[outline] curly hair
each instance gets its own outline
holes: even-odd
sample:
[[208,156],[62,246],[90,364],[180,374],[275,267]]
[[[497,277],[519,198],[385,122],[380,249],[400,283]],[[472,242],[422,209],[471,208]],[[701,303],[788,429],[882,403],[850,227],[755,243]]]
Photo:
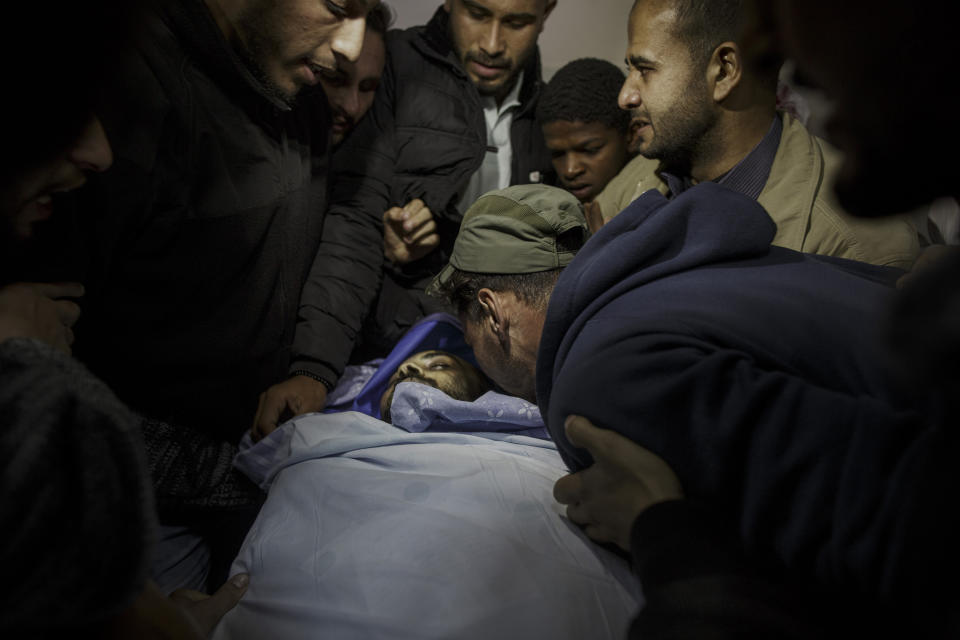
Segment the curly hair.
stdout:
[[572,61],[557,71],[540,95],[536,115],[541,125],[560,120],[564,121],[590,123],[599,122],[626,135],[630,122],[630,114],[618,107],[618,96],[625,78],[623,72],[616,66],[608,61],[594,58],[583,58]]

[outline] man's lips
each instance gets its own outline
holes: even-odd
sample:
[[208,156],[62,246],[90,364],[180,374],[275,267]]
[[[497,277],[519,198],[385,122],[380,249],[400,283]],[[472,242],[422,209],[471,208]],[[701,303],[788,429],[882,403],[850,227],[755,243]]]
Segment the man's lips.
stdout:
[[52,197],[48,194],[38,198],[35,202],[33,221],[35,222],[45,220],[49,218],[52,215],[53,209]]
[[343,117],[334,117],[332,124],[332,128],[334,131],[341,132],[350,129],[352,126],[352,122],[350,119]]
[[577,183],[577,184],[568,185],[566,189],[579,199],[581,199],[589,194],[593,186],[590,184]]
[[431,386],[435,388],[439,388],[437,383],[433,380],[425,378],[415,376],[412,376],[399,379],[396,384],[403,382],[412,382],[426,385]]
[[508,67],[504,65],[494,65],[485,63],[475,59],[469,59],[468,64],[473,71],[478,75],[484,78],[494,78],[503,74]]

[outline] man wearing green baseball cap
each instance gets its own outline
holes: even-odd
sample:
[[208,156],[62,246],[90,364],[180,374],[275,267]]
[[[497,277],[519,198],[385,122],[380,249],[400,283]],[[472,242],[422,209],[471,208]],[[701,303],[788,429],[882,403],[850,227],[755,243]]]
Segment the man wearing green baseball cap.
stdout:
[[506,392],[536,403],[535,384],[536,356],[550,295],[562,271],[573,259],[589,234],[581,203],[568,191],[543,185],[521,185],[490,192],[480,197],[464,216],[449,263],[426,290],[430,295],[447,298],[458,312],[463,323],[466,341],[471,345],[482,369]]

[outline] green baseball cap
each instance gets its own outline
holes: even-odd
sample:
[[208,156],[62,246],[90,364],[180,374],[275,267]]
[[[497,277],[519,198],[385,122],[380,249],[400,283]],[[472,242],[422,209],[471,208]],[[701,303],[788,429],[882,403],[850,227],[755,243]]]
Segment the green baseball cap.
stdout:
[[438,295],[456,270],[489,274],[525,274],[551,270],[567,266],[577,253],[557,246],[557,237],[577,229],[585,240],[589,233],[581,203],[571,194],[563,189],[539,184],[526,184],[489,192],[480,197],[465,213],[448,263],[426,290],[429,295]]

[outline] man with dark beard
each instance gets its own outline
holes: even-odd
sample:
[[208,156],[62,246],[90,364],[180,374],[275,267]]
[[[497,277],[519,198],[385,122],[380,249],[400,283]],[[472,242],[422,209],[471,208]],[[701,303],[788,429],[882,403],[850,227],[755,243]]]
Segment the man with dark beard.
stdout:
[[336,148],[353,130],[372,105],[382,75],[386,57],[386,32],[393,18],[391,11],[386,3],[381,2],[368,14],[363,46],[358,60],[354,62],[343,61],[334,72],[325,72],[320,75],[320,81],[332,110],[332,140]]
[[[388,61],[373,108],[337,153],[331,212],[337,215],[383,217],[384,239],[374,238],[362,260],[384,265],[379,295],[366,297],[372,311],[356,358],[357,362],[384,355],[413,323],[439,307],[423,295],[423,289],[444,265],[456,235],[463,211],[485,192],[515,184],[550,181],[553,169],[535,113],[542,84],[537,40],[557,0],[446,0],[427,25],[387,34]],[[364,290],[377,286],[381,274],[363,270],[355,275],[368,283]]]
[[790,115],[776,111],[776,90],[780,59],[776,55],[747,63],[738,32],[745,16],[738,0],[637,0],[631,12],[628,28],[627,77],[620,94],[620,107],[631,111],[639,125],[636,156],[596,199],[607,221],[642,193],[653,188],[673,198],[697,183],[712,181],[759,201],[778,226],[773,244],[795,250],[908,269],[919,251],[916,229],[906,217],[864,221],[847,214],[833,196],[832,186],[840,165],[840,155]]
[[388,385],[381,398],[380,409],[382,419],[387,422],[391,421],[390,408],[397,386],[402,382],[414,382],[428,385],[440,390],[455,400],[473,401],[492,388],[490,383],[476,367],[465,360],[451,353],[438,350],[428,350],[416,353],[403,361],[388,381]]
[[[76,199],[77,214],[68,231],[80,247],[81,263],[56,275],[57,279],[81,280],[84,284],[83,319],[76,327],[75,353],[135,411],[159,423],[182,425],[227,451],[250,426],[262,391],[287,378],[281,406],[322,407],[329,382],[345,363],[364,310],[356,305],[350,281],[352,241],[321,242],[321,229],[333,235],[344,225],[367,224],[376,235],[379,218],[325,219],[331,121],[318,76],[360,56],[366,16],[378,0],[176,0],[157,4],[136,40],[136,52],[122,59],[98,111],[114,150],[113,172],[95,177]],[[237,505],[214,511],[192,501],[213,489],[205,485],[185,495],[179,508],[161,506],[161,522],[183,533],[184,557],[207,541],[213,540],[214,568],[226,569],[255,505]],[[183,478],[199,477],[203,460],[196,456]],[[155,445],[191,449],[172,435]],[[185,566],[189,563],[172,552],[161,560]]]

